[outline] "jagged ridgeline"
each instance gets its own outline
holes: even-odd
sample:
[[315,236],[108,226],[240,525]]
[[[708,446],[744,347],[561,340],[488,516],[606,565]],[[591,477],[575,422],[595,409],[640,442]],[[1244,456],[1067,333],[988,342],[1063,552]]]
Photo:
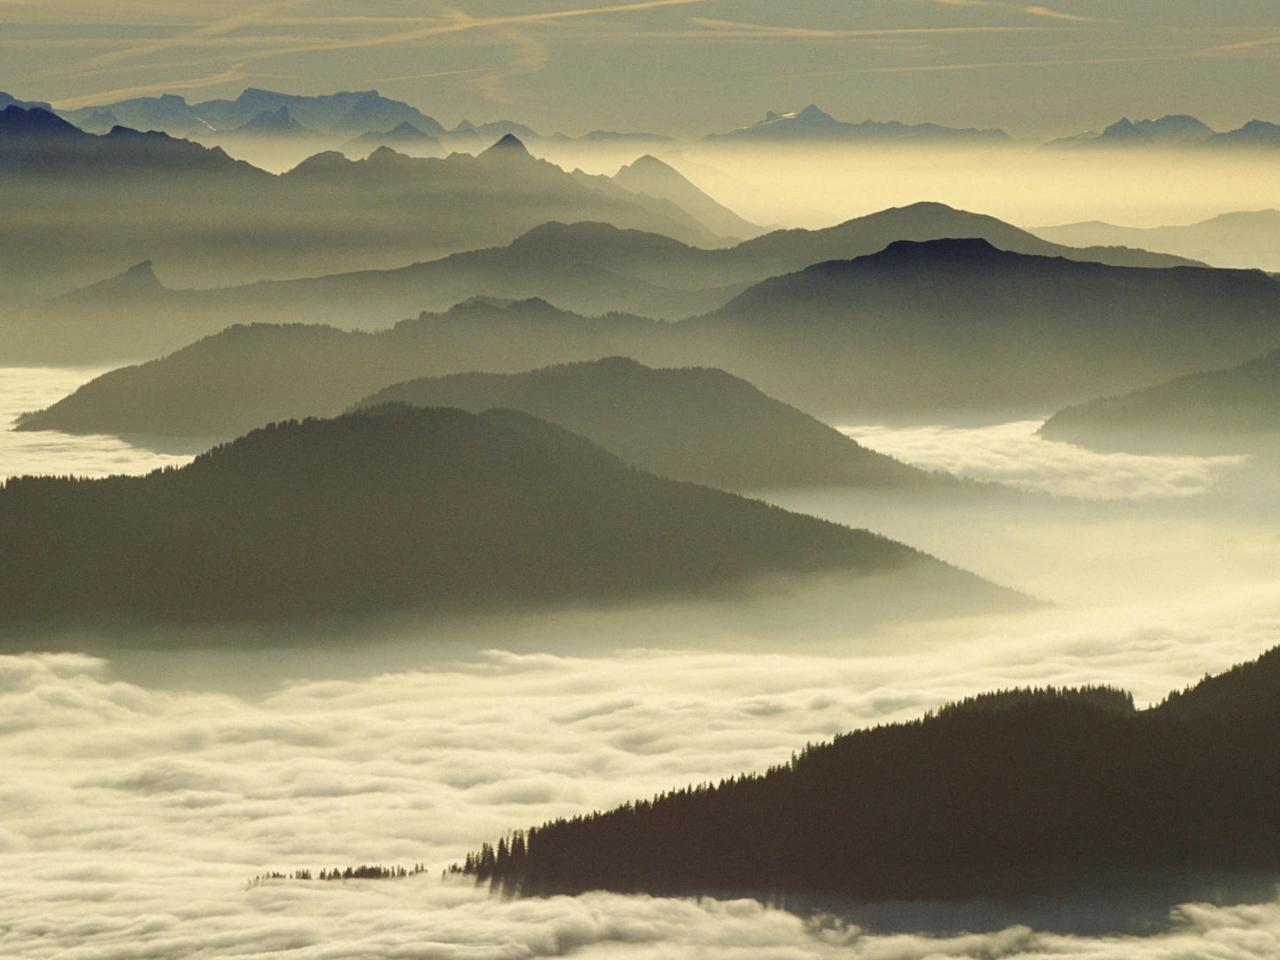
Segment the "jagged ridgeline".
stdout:
[[382,146],[365,159],[352,161],[338,151],[318,152],[279,177],[230,157],[222,149],[116,126],[101,136],[85,133],[48,111],[10,106],[0,111],[0,177],[8,215],[0,225],[0,267],[13,274],[12,295],[47,295],[163,253],[166,271],[184,285],[217,286],[272,277],[294,277],[354,269],[397,266],[431,257],[501,243],[550,220],[594,220],[655,232],[704,246],[717,246],[723,239],[669,199],[629,191],[611,179],[577,176],[530,155],[516,139],[507,137],[475,156],[458,152],[444,158],[412,158]]
[[361,614],[394,610],[520,609],[542,604],[730,594],[757,581],[828,575],[855,579],[875,574],[914,590],[916,597],[947,597],[985,607],[1023,602],[1022,598],[886,538],[793,513],[720,491],[664,479],[630,467],[584,438],[515,410],[494,410],[475,415],[459,410],[384,406],[332,419],[274,424],[200,456],[185,467],[134,477],[81,480],[45,477],[11,479],[0,492],[0,612],[5,622],[217,621]]
[[602,890],[656,894],[747,894],[777,898],[929,899],[1026,894],[1149,874],[1180,876],[1280,868],[1280,752],[1280,654],[1280,649],[1171,697],[1156,707],[1136,711],[1130,694],[1111,688],[1017,690],[978,696],[917,720],[854,732],[805,750],[769,772],[678,790],[601,813],[548,823],[483,848],[455,868],[508,891],[534,895]]

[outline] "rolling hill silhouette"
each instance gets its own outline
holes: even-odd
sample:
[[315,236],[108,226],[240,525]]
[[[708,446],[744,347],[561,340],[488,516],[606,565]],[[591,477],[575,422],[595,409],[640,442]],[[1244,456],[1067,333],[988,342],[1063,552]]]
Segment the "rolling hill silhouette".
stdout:
[[453,407],[478,412],[494,408],[516,409],[580,434],[641,469],[675,479],[738,490],[785,486],[855,485],[888,488],[949,486],[947,476],[927,473],[868,449],[800,411],[765,396],[748,383],[719,370],[696,368],[655,370],[624,357],[613,357],[595,361],[556,366],[519,374],[467,373],[435,378],[422,378],[386,387],[359,403],[359,408],[397,402],[419,407]]
[[23,423],[26,429],[225,437],[282,416],[332,415],[370,393],[401,380],[469,371],[518,372],[555,363],[625,355],[652,366],[714,366],[749,381],[770,396],[828,418],[1042,410],[1144,386],[1195,370],[1241,362],[1261,346],[1280,346],[1280,285],[1262,273],[1191,268],[1160,270],[1124,268],[998,251],[981,239],[919,243],[899,242],[870,257],[825,263],[760,283],[711,314],[673,324],[624,314],[576,315],[537,299],[507,303],[479,298],[440,314],[427,314],[376,334],[345,333],[325,327],[256,325],[229,330],[156,361],[111,372]]
[[1039,434],[1049,439],[1066,441],[1097,450],[1171,454],[1183,453],[1207,455],[1273,451],[1280,448],[1280,349],[1229,369],[1194,373],[1163,384],[1119,396],[1101,398],[1060,410],[1044,423]]
[[524,414],[502,409],[475,415],[458,410],[384,406],[333,419],[275,424],[214,449],[182,468],[108,479],[19,478],[0,488],[0,616],[9,625],[37,622],[225,621],[365,614],[395,610],[521,609],[533,605],[730,593],[761,579],[875,576],[930,596],[986,606],[1024,602],[1015,595],[894,542],[711,489],[663,479],[630,467],[585,439]]
[[1037,228],[1037,234],[1055,242],[1071,244],[1122,244],[1194,258],[1219,267],[1242,268],[1259,268],[1272,272],[1280,272],[1280,210],[1267,209],[1226,213],[1191,225],[1142,228],[1116,226],[1098,221]]
[[96,378],[46,410],[21,418],[19,430],[57,429],[75,433],[108,432],[176,437],[227,439],[270,421],[311,416],[333,416],[382,387],[420,376],[478,369],[515,372],[568,359],[591,359],[620,354],[628,341],[647,339],[646,329],[662,326],[660,322],[619,315],[591,318],[565,313],[540,300],[508,302],[479,299],[458,305],[444,314],[427,314],[378,333],[347,332],[320,325],[236,325],[158,360],[115,370]]
[[1280,827],[1272,813],[1280,760],[1269,746],[1280,732],[1280,649],[1212,679],[1153,708],[1137,711],[1129,694],[1110,688],[1018,690],[977,696],[915,721],[867,728],[812,747],[764,774],[748,774],[629,803],[608,812],[548,823],[469,856],[464,871],[510,892],[537,895],[601,890],[659,895],[752,895],[774,899],[898,900],[963,899],[1126,887],[1146,877],[1228,876],[1241,871],[1280,871]]
[[1002,251],[981,239],[893,243],[876,255],[821,264],[756,285],[710,315],[679,324],[672,336],[683,338],[685,355],[704,361],[722,350],[722,365],[775,396],[823,415],[882,415],[914,411],[1042,409],[1114,391],[1139,387],[1191,371],[1243,360],[1261,345],[1280,345],[1280,285],[1262,273],[1185,267],[1162,270],[1124,268]]
[[894,240],[978,236],[1011,251],[1137,266],[1183,265],[1183,260],[1124,249],[1077,249],[1050,244],[998,220],[929,202],[862,217],[826,230],[781,230],[728,249],[703,249],[654,233],[589,222],[541,224],[506,246],[470,251],[393,270],[357,272],[215,290],[150,291],[125,304],[117,300],[97,311],[89,298],[79,298],[73,310],[64,302],[34,307],[11,319],[0,342],[0,359],[28,362],[95,362],[144,359],[159,355],[249,316],[266,323],[326,323],[349,328],[379,328],[424,310],[440,310],[477,295],[545,299],[578,313],[598,314],[616,310],[665,319],[679,319],[717,309],[755,282],[819,262],[876,253]]

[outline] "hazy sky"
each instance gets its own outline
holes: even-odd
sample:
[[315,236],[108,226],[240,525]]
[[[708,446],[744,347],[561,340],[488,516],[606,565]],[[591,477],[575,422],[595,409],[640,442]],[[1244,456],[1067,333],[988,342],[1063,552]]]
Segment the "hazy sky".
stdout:
[[375,88],[449,122],[515,117],[547,131],[583,132],[592,128],[641,129],[688,135],[747,124],[769,109],[794,109],[813,101],[844,119],[884,118],[1003,127],[1018,135],[1039,136],[1096,127],[1120,116],[1192,112],[1219,128],[1255,117],[1280,119],[1280,3],[1270,0],[1049,0],[1044,4],[995,0],[264,0],[0,0],[0,90],[69,107],[165,91],[197,99],[237,95],[246,85],[309,93]]

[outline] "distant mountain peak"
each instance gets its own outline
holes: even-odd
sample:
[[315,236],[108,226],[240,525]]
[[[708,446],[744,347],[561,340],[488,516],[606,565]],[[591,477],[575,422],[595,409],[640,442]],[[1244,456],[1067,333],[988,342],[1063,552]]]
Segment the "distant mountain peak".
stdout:
[[507,133],[491,146],[482,152],[481,156],[497,155],[512,156],[522,155],[531,156],[522,141],[513,134]]
[[16,105],[10,105],[0,111],[0,132],[19,132],[29,134],[38,133],[74,131],[79,134],[78,129],[54,113],[39,107],[27,109]]
[[811,122],[827,122],[835,120],[832,116],[824,111],[814,104],[810,104],[795,114],[796,119]]
[[110,298],[131,297],[148,293],[168,290],[155,274],[153,260],[147,259],[132,266],[121,273],[64,295],[57,301],[102,301]]

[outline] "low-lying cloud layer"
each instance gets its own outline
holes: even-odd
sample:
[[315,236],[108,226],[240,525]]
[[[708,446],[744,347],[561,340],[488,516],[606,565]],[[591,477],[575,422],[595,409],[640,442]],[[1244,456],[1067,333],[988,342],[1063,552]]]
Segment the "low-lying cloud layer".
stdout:
[[[4,957],[84,960],[213,957],[361,958],[365,957],[516,958],[554,956],[753,958],[856,957],[1254,958],[1273,955],[1280,931],[1280,905],[1233,909],[1189,908],[1171,932],[1143,940],[1049,936],[1024,928],[950,939],[875,935],[836,924],[814,924],[749,903],[694,902],[608,896],[508,902],[440,883],[435,869],[507,829],[781,761],[794,749],[843,729],[904,717],[979,689],[1029,683],[1113,682],[1132,686],[1143,700],[1263,650],[1280,638],[1280,598],[1274,590],[1220,618],[1169,616],[1121,625],[1102,616],[1037,615],[993,624],[976,621],[907,629],[887,644],[854,635],[830,653],[625,649],[592,657],[494,651],[442,663],[378,674],[378,650],[365,649],[367,676],[285,682],[261,698],[125,682],[107,661],[76,654],[28,654],[0,658],[0,946]],[[380,882],[284,882],[246,888],[248,878],[265,871],[373,862],[411,864],[419,860],[433,868],[426,877]],[[305,649],[279,651],[280,673],[308,671],[312,659]],[[608,618],[589,622],[598,648],[611,646]]]
[[30,474],[69,474],[96,477],[118,474],[141,474],[160,467],[185,463],[191,457],[157,453],[109,436],[73,436],[56,432],[17,432],[11,429],[14,420],[22,413],[44,408],[67,395],[103,371],[61,368],[0,368],[0,480]]
[[1023,420],[975,428],[932,426],[897,428],[878,426],[846,426],[840,430],[867,446],[919,466],[944,470],[974,479],[1000,482],[1058,495],[1098,500],[1164,498],[1194,496],[1210,488],[1221,476],[1246,462],[1243,457],[1145,456],[1120,453],[1097,453],[1074,445],[1042,439],[1035,434],[1042,421]]
[[[854,727],[904,718],[980,690],[1028,684],[1112,683],[1132,689],[1142,703],[1280,643],[1280,590],[1273,580],[1280,542],[1248,516],[1199,509],[1201,498],[1147,496],[1147,490],[1177,487],[1169,463],[1061,462],[1042,456],[1030,473],[1049,484],[1071,475],[1091,489],[1124,490],[1140,499],[1125,505],[886,505],[859,491],[816,492],[790,504],[892,534],[1063,605],[1010,617],[852,627],[825,592],[718,607],[639,609],[396,627],[379,643],[371,630],[288,638],[261,631],[220,637],[237,649],[199,652],[172,645],[104,658],[72,653],[0,655],[0,956],[22,960],[455,958],[506,960],[558,956],[724,960],[848,957],[858,960],[1053,958],[1060,960],[1262,960],[1280,951],[1280,902],[1247,907],[1184,906],[1166,931],[1144,938],[1051,935],[1024,924],[963,936],[889,935],[830,919],[810,921],[751,903],[608,896],[507,901],[438,880],[438,868],[509,829],[783,761],[802,745]],[[916,444],[964,473],[1001,461],[1001,443],[1041,444],[1014,428],[941,432]],[[245,883],[257,873],[375,862],[407,865],[423,861],[430,873],[401,881]],[[42,459],[39,468],[92,473],[101,449],[85,438],[67,440],[67,460]]]

